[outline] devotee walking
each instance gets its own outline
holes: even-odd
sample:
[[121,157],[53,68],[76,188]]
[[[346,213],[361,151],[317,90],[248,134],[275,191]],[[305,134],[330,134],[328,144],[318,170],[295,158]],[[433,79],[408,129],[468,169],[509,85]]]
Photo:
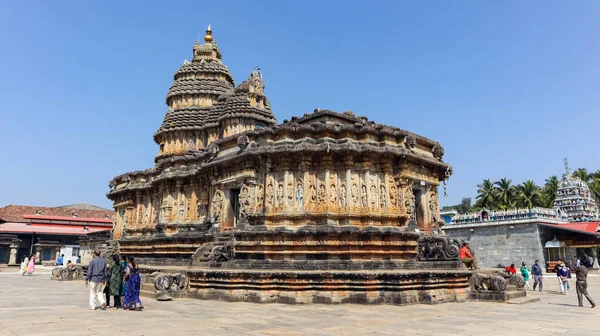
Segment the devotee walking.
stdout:
[[[108,280],[109,294],[113,297],[114,305],[113,303],[114,309],[121,308],[121,288],[124,287],[123,278],[123,274],[119,260],[119,255],[113,255],[113,264],[109,267],[108,272]],[[110,307],[109,301],[106,302]]]
[[106,284],[106,263],[104,259],[100,257],[100,251],[96,250],[93,257],[92,261],[89,263],[87,273],[85,284],[87,288],[89,282],[90,294],[90,310],[96,310],[96,300],[100,301],[101,309],[106,309],[106,302],[103,293],[104,288]]
[[463,263],[464,264],[468,267],[470,267],[474,269],[479,269],[476,259],[475,259],[470,251],[469,246],[469,244],[465,242],[460,250],[460,258]]
[[76,263],[79,264],[81,263],[81,257],[79,254],[76,260]]
[[591,308],[595,308],[596,306],[594,301],[589,294],[587,290],[587,278],[588,270],[585,266],[581,265],[581,266],[573,268],[576,274],[576,290],[578,298],[578,303],[579,307],[583,307],[583,296],[585,296],[588,301],[591,305]]
[[57,261],[57,266],[63,266],[64,260],[64,254],[63,254],[60,256],[59,257]]
[[516,274],[516,268],[514,264],[510,264],[512,265],[506,267],[506,271],[509,276],[513,274]]
[[24,258],[20,265],[19,274],[24,275],[27,271],[28,264],[29,260],[28,257],[24,257]]
[[571,277],[571,273],[568,267],[567,268],[563,262],[559,271],[559,277],[561,281],[561,293],[567,295],[570,288]]
[[535,262],[531,269],[531,275],[532,273],[534,279],[533,290],[535,290],[537,285],[539,284],[539,291],[542,292],[543,286],[543,272],[541,267],[539,264],[539,260],[535,260]]
[[31,258],[29,261],[26,273],[22,274],[25,275],[31,276],[35,270],[35,261],[36,255],[34,254],[32,254]]
[[137,265],[135,263],[134,257],[128,257],[128,264],[125,270],[125,284],[126,288],[125,293],[125,297],[123,307],[124,310],[134,310],[138,311],[142,309],[142,304],[139,298],[140,288],[140,277],[138,273]]
[[531,288],[529,284],[529,280],[530,276],[529,275],[529,271],[526,265],[526,261],[525,263],[523,260],[522,265],[520,268],[520,272],[524,279],[525,283],[525,285],[529,288]]

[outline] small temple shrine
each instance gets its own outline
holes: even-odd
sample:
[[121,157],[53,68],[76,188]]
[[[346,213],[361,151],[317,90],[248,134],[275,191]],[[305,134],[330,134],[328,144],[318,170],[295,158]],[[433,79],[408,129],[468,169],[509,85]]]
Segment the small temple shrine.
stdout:
[[167,289],[185,275],[185,296],[236,301],[302,303],[428,303],[466,300],[469,290],[469,272],[460,268],[459,243],[442,234],[437,187],[451,175],[451,167],[442,161],[444,150],[437,142],[401,129],[376,123],[350,111],[341,113],[317,109],[313,112],[278,123],[267,98],[262,74],[257,69],[237,86],[208,27],[203,43],[195,42],[192,62],[186,61],[175,73],[173,83],[166,96],[167,113],[154,136],[158,151],[153,168],[119,175],[111,181],[108,196],[114,203],[116,214],[112,235],[120,253],[136,257],[144,272],[163,271],[165,277],[155,281],[156,288]]
[[570,174],[567,164],[565,162],[566,171],[558,185],[557,196],[554,203],[554,208],[556,209],[559,216],[570,222],[587,222],[599,220],[599,214],[596,202],[586,182]]
[[598,261],[600,245],[600,225],[597,204],[586,182],[571,174],[565,158],[565,173],[558,183],[557,195],[552,209],[544,208],[493,210],[484,209],[474,212],[461,214],[451,213],[449,223],[443,228],[450,237],[470,242],[470,246],[474,249],[481,265],[485,267],[505,266],[513,263],[517,264],[523,261],[530,263],[537,259],[546,264],[549,272],[560,259],[572,265],[578,259],[586,261],[589,267],[600,268]]

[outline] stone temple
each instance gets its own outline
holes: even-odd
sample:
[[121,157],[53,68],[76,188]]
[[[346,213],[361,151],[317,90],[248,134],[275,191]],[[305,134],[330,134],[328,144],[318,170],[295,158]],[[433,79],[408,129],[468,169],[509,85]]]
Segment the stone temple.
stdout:
[[254,71],[237,87],[208,28],[203,44],[195,43],[192,62],[185,61],[176,73],[166,98],[168,110],[154,138],[160,148],[153,168],[118,175],[110,183],[109,196],[117,213],[112,234],[120,253],[135,256],[147,275],[157,270],[170,276],[155,283],[157,289],[171,290],[177,286],[188,297],[237,301],[303,303],[427,303],[465,300],[469,293],[469,272],[460,268],[458,241],[446,238],[442,231],[438,201],[438,185],[451,175],[451,167],[442,161],[444,151],[439,143],[400,129],[375,123],[350,111],[342,113],[317,109],[312,113],[278,123],[265,94],[265,85],[260,71]]

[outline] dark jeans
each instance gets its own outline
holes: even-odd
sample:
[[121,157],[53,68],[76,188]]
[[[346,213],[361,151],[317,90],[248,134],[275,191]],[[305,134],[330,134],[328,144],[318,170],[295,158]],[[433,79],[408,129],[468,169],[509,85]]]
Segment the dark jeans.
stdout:
[[576,281],[576,289],[578,298],[579,306],[583,306],[583,296],[587,297],[586,298],[593,307],[595,304],[594,300],[590,296],[587,291],[587,281]]
[[543,275],[533,275],[534,279],[533,290],[535,290],[537,285],[539,284],[539,291],[541,292],[543,288]]
[[[121,296],[119,295],[113,295],[114,307],[121,308],[122,306],[121,300]],[[106,299],[106,305],[107,307],[110,306],[110,298],[109,285],[105,286],[105,291],[104,291]]]

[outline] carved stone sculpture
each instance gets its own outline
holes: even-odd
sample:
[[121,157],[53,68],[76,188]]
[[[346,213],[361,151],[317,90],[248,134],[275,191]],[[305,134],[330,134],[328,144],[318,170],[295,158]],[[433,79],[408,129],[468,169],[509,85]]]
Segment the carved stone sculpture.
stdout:
[[460,249],[458,240],[449,238],[442,236],[423,236],[418,241],[418,260],[425,260],[429,261],[442,260],[458,260]]
[[216,190],[214,194],[211,207],[211,213],[213,220],[213,222],[220,222],[223,208],[223,200],[222,193],[220,190]]
[[293,205],[294,193],[294,188],[293,183],[292,181],[288,181],[287,186],[287,207],[291,207]]
[[84,272],[81,266],[65,267],[60,266],[52,269],[51,276],[51,280],[61,280],[65,281],[74,280],[84,280]]
[[363,184],[361,187],[361,195],[362,205],[363,207],[367,207],[368,206],[367,189],[365,185]]
[[302,178],[297,181],[296,188],[296,201],[299,209],[302,209],[303,207],[304,190]]
[[340,188],[340,206],[342,207],[346,207],[347,205],[347,192],[345,183],[341,183]]
[[322,184],[319,185],[318,198],[318,204],[323,205],[321,204],[325,204],[327,196],[325,189],[325,186]]
[[230,253],[229,249],[225,246],[215,246],[211,252],[209,259],[208,265],[211,267],[219,267],[223,261],[224,262],[231,260],[230,259]]
[[162,301],[167,301],[172,299],[172,293],[180,291],[186,291],[188,284],[188,278],[184,274],[178,273],[172,274],[155,272],[150,276],[154,278],[154,286],[156,290],[157,300]]
[[505,291],[507,287],[507,281],[501,276],[493,274],[475,273],[477,274],[473,274],[471,281],[472,281],[472,288],[477,291]]

